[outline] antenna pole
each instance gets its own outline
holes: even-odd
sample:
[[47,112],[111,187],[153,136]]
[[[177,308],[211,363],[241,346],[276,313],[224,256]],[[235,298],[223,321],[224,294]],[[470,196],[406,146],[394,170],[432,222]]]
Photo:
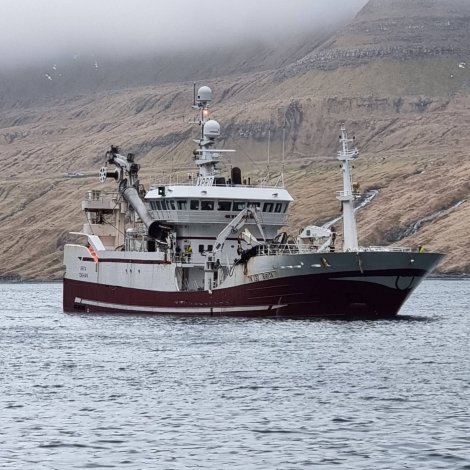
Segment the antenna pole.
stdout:
[[281,175],[281,182],[283,188],[284,186],[284,177],[285,157],[285,121],[284,124],[282,138],[282,156]]
[[269,182],[270,176],[270,145],[271,131],[269,128],[268,133],[268,142],[267,161],[267,182]]

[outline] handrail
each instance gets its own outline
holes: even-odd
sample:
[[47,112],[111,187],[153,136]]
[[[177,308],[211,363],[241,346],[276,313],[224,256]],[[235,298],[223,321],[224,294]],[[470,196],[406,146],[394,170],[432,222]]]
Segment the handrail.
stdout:
[[119,193],[114,191],[109,191],[109,192],[97,190],[88,190],[85,194],[85,198],[83,198],[87,201],[102,201],[106,198],[112,199],[113,198],[117,198],[119,195]]
[[[276,189],[284,189],[284,187],[271,185],[264,185],[260,183],[254,184],[230,184],[227,183],[223,184],[214,184],[210,187],[226,187],[247,188],[251,188]],[[149,184],[149,190],[155,190],[162,186],[192,186],[192,187],[196,186],[201,188],[208,187],[206,186],[196,185],[195,181],[183,182],[178,182],[174,183],[166,181],[167,182],[157,182],[155,181]]]
[[[323,253],[330,253],[329,248],[320,252],[317,246],[304,244],[287,243],[283,245],[261,245],[257,247],[257,256],[265,256],[289,254],[300,254]],[[411,247],[393,247],[372,246],[368,247],[361,247],[356,251],[358,252],[412,252]],[[343,250],[335,250],[336,253],[345,253]],[[355,253],[356,250],[348,252]]]
[[391,246],[387,247],[379,246],[370,246],[368,247],[361,247],[359,251],[377,252],[411,252],[413,251],[411,247],[397,247]]

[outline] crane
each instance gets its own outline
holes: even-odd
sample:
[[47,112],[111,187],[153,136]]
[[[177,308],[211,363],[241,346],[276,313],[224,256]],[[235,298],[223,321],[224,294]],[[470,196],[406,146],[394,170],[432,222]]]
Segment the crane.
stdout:
[[219,234],[214,244],[214,247],[211,253],[207,256],[204,271],[204,284],[205,290],[212,292],[212,288],[216,286],[218,282],[215,279],[215,275],[218,271],[219,263],[215,261],[217,253],[222,251],[225,242],[230,235],[238,233],[248,222],[248,221],[253,218],[265,243],[266,239],[261,224],[262,223],[258,207],[254,206],[252,206],[243,209]]

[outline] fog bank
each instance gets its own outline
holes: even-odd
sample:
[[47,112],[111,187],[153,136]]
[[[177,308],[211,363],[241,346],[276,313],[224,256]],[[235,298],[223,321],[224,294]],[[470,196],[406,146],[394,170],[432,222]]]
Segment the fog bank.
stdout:
[[159,0],[3,0],[0,21],[0,65],[3,69],[18,65],[23,66],[66,55],[93,54],[97,56],[101,54],[120,56],[138,54],[160,54],[182,49],[217,47],[250,40],[273,41],[285,41],[290,36],[351,18],[368,0],[298,0],[275,2],[268,0],[221,0],[217,2],[205,0],[198,1],[182,0],[163,1]]

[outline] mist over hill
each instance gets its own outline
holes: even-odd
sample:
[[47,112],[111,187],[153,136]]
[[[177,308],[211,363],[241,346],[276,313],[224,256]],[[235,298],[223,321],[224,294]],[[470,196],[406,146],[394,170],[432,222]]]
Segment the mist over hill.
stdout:
[[314,47],[331,35],[334,30],[330,28],[319,28],[312,32],[301,34],[280,42],[276,41],[251,41],[241,40],[240,45],[208,46],[193,50],[180,50],[157,54],[146,53],[137,53],[125,58],[101,54],[70,55],[55,58],[33,66],[24,66],[0,72],[0,105],[4,108],[14,106],[27,106],[33,104],[47,103],[49,99],[66,98],[100,92],[125,89],[171,82],[198,81],[206,78],[265,71],[289,65],[293,60],[300,59]]
[[[342,189],[336,157],[339,124],[345,122],[362,152],[353,174],[364,191],[371,188],[379,191],[371,204],[357,212],[361,244],[422,245],[448,254],[439,269],[443,273],[458,275],[470,272],[469,236],[470,214],[470,132],[470,38],[466,26],[470,17],[469,3],[458,0],[370,0],[349,22],[283,37],[283,41],[250,40],[236,47],[227,44],[219,49],[189,49],[165,56],[147,55],[106,59],[86,54],[40,65],[4,70],[0,74],[0,160],[3,170],[0,182],[0,237],[6,241],[0,267],[0,276],[43,279],[61,277],[62,246],[70,237],[68,232],[79,229],[84,220],[78,204],[85,190],[99,188],[96,175],[110,144],[120,145],[124,152],[135,152],[142,167],[142,182],[147,186],[154,176],[186,178],[192,163],[193,138],[199,130],[192,123],[192,82],[209,85],[213,90],[212,116],[222,124],[221,146],[238,150],[223,170],[236,163],[253,181],[264,175],[269,135],[273,183],[279,175],[283,147],[285,151],[286,185],[296,199],[290,226],[324,222],[341,215],[334,191]],[[68,178],[65,173],[79,171],[84,177]]]
[[304,56],[331,34],[336,28],[350,20],[367,0],[337,0],[333,6],[328,0],[296,0],[288,5],[282,2],[274,3],[267,0],[210,3],[206,1],[175,0],[171,2],[155,2],[151,0],[102,0],[98,2],[91,0],[51,2],[38,2],[34,0],[20,0],[5,6],[0,21],[0,93],[2,106],[15,106],[45,101],[51,98],[68,97],[96,92],[172,82],[190,81],[233,74],[249,73],[282,67]]

